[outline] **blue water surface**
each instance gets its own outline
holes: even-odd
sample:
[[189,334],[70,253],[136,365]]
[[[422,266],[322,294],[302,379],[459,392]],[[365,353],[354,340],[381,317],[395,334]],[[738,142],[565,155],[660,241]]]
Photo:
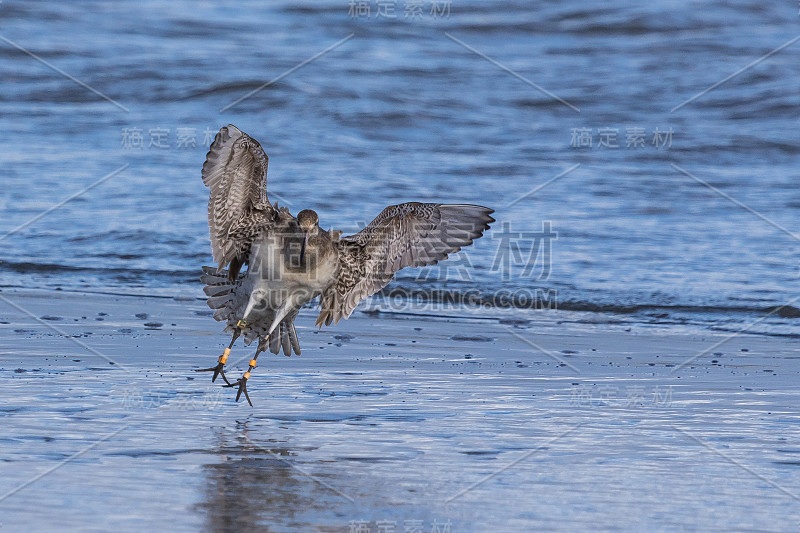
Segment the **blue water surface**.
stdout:
[[[481,1],[423,2],[421,11],[400,0],[389,13],[374,2],[335,0],[218,3],[214,2],[4,2],[0,6],[0,193],[1,285],[162,295],[199,294],[198,267],[211,262],[206,220],[207,193],[199,174],[212,135],[230,122],[257,138],[270,156],[270,198],[296,211],[308,207],[318,210],[323,226],[356,230],[388,204],[411,200],[476,203],[497,209],[495,228],[458,260],[467,269],[403,272],[391,287],[407,291],[478,291],[488,306],[498,291],[537,290],[555,296],[559,309],[623,313],[646,323],[701,324],[735,331],[773,312],[750,331],[797,335],[799,262],[798,117],[798,8],[793,3],[664,1],[628,3]],[[531,237],[548,221],[556,235],[549,256],[531,259]]]

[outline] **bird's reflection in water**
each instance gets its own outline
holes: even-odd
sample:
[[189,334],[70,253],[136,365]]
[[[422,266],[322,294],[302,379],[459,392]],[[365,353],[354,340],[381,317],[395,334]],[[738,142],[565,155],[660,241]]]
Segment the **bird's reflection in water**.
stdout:
[[[218,452],[222,461],[205,466],[207,482],[204,501],[198,506],[207,516],[207,530],[215,532],[247,532],[284,530],[288,529],[330,531],[346,531],[349,518],[356,510],[347,510],[352,503],[347,497],[324,485],[336,486],[338,482],[330,476],[310,472],[311,466],[294,465],[298,453],[265,436],[263,432],[248,430],[245,423],[238,423],[234,429],[220,430]],[[313,477],[302,473],[309,472]]]

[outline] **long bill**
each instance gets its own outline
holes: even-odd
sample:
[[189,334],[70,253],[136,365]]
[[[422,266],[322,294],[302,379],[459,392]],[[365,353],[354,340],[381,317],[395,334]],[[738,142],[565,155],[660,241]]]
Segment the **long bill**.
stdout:
[[304,256],[309,236],[308,232],[304,232],[304,238],[301,246],[300,255],[300,264],[302,265],[304,260]]

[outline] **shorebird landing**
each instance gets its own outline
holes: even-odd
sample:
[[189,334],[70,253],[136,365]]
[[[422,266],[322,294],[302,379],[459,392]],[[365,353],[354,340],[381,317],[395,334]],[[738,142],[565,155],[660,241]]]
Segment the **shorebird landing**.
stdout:
[[[301,353],[294,322],[300,307],[319,295],[321,310],[315,325],[328,325],[349,317],[360,301],[382,289],[401,268],[435,264],[478,239],[493,221],[492,209],[475,205],[423,203],[411,202],[387,207],[366,227],[354,235],[342,237],[340,232],[320,229],[318,213],[304,209],[294,218],[286,207],[269,204],[267,193],[268,158],[259,143],[232,125],[221,128],[210,148],[201,172],[204,183],[210,190],[208,216],[213,257],[218,267],[205,267],[202,278],[210,307],[215,310],[214,319],[228,323],[225,331],[232,333],[232,339],[214,367],[200,370],[213,372],[212,383],[220,374],[228,387],[238,387],[237,403],[243,393],[252,407],[246,385],[260,353],[268,349],[277,355],[282,349],[286,356]],[[258,338],[258,346],[247,370],[240,379],[232,383],[226,377],[223,370],[235,341],[242,335],[247,346]]]

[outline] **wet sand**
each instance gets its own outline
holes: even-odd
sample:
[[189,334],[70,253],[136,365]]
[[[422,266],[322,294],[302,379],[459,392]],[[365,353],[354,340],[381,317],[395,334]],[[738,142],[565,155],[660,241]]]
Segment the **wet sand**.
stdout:
[[[796,531],[800,520],[799,346],[794,338],[742,335],[723,342],[730,334],[634,328],[606,317],[546,312],[515,321],[447,311],[448,318],[398,313],[357,313],[339,326],[315,331],[312,310],[301,313],[298,326],[302,357],[262,355],[249,387],[255,407],[233,401],[234,394],[192,370],[212,365],[228,340],[201,300],[4,290],[0,294],[0,369],[2,373],[0,515],[3,531],[39,530],[304,531],[347,531],[358,525],[378,532],[380,524],[431,531],[629,530]],[[254,349],[237,344],[230,359],[229,377],[238,377]]]

